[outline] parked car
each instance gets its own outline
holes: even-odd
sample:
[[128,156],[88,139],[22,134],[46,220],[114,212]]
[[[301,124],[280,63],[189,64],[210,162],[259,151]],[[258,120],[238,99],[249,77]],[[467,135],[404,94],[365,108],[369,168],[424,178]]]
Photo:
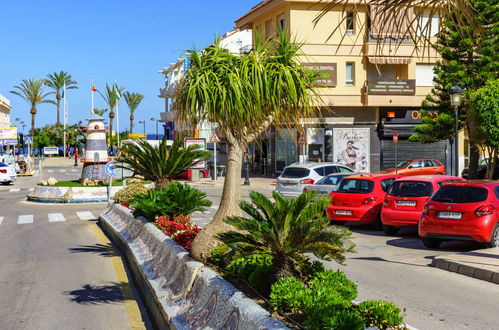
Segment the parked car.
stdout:
[[348,177],[341,180],[337,189],[331,193],[332,197],[332,203],[326,208],[326,213],[329,218],[336,222],[348,222],[348,221],[373,223],[373,226],[378,230],[381,226],[380,213],[385,195],[391,184],[402,175],[384,174],[361,174]]
[[0,182],[5,185],[12,183],[17,179],[17,175],[14,166],[5,164],[0,162]]
[[276,181],[276,191],[281,193],[284,197],[296,197],[302,193],[305,186],[313,185],[325,176],[334,173],[354,173],[351,169],[343,165],[329,162],[318,163],[314,162],[307,162],[303,163],[295,163],[285,167],[283,171]]
[[[173,178],[176,179],[185,179],[190,180],[192,177],[192,171],[193,170],[189,169],[185,171],[184,171]],[[200,169],[199,172],[200,178],[208,178],[209,176],[209,175],[208,171],[204,169]]]
[[397,171],[395,168],[385,169],[379,173],[392,174],[398,173],[397,174],[406,176],[421,175],[442,175],[446,173],[445,166],[439,161],[435,159],[413,159],[401,161],[397,165]]
[[317,196],[323,196],[329,194],[335,190],[341,180],[346,177],[357,174],[359,173],[334,173],[324,177],[314,184],[312,185],[308,185],[303,188],[303,191],[318,191]]
[[392,184],[386,195],[381,212],[382,228],[387,235],[395,235],[401,227],[412,226],[417,226],[425,204],[430,198],[443,184],[461,181],[465,180],[456,176],[433,175],[423,175],[421,176],[412,176],[399,178]]
[[[481,161],[480,161],[477,175],[477,179],[484,179],[486,178],[487,170],[487,164],[488,160],[483,160]],[[499,180],[499,159],[496,163],[496,165],[493,176],[493,180]],[[461,174],[463,178],[467,179],[469,174],[469,168],[464,168]]]
[[418,231],[424,245],[429,248],[438,248],[443,240],[469,240],[483,243],[487,247],[499,247],[499,181],[470,181],[462,183],[454,183],[444,186],[434,194],[430,201],[425,205],[421,219],[419,223]]
[[20,172],[20,168],[16,161],[15,157],[13,155],[7,154],[0,154],[0,162],[13,167],[16,173],[18,173]]

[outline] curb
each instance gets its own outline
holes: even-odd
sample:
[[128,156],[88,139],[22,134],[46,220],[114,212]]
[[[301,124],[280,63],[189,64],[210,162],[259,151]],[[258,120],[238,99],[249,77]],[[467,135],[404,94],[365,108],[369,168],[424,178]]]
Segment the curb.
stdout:
[[192,329],[197,328],[220,329],[288,329],[285,325],[270,316],[266,310],[247,297],[210,268],[190,257],[188,252],[163,233],[153,224],[142,218],[137,219],[132,216],[130,210],[120,205],[113,204],[101,214],[99,224],[105,233],[123,254],[134,278],[139,292],[155,326],[160,329]]
[[456,261],[444,256],[436,256],[432,261],[431,266],[470,277],[494,283],[499,285],[499,272],[495,272],[487,269],[475,267],[468,264],[464,262]]

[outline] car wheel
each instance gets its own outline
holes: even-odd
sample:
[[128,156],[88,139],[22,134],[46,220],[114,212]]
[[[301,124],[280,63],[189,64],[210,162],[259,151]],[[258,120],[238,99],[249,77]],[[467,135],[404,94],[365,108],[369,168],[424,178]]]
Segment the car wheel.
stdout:
[[437,248],[441,246],[442,240],[434,238],[423,237],[422,240],[423,245],[428,248]]
[[400,228],[394,226],[386,225],[385,226],[383,223],[382,228],[385,234],[390,236],[395,235],[397,234]]
[[484,244],[486,248],[490,248],[499,247],[499,226],[497,223],[491,234],[491,238],[490,241]]

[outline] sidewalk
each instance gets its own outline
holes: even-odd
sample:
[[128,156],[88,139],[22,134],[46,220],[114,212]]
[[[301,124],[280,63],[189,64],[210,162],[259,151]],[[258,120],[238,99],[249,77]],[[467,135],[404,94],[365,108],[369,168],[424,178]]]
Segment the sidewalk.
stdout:
[[[274,190],[276,185],[276,178],[254,177],[249,177],[250,185],[245,187],[252,189],[269,189]],[[220,177],[215,181],[209,178],[205,179],[202,179],[198,181],[185,181],[193,186],[203,187],[204,186],[214,187],[218,187],[222,188],[223,186],[225,177]],[[241,178],[241,185],[244,186],[244,178]]]
[[467,252],[458,253],[450,255],[440,256],[434,258],[431,265],[435,267],[464,275],[498,284],[499,284],[499,248],[490,248]]
[[[65,167],[74,166],[74,158],[60,157],[45,157],[39,159],[43,159],[42,163],[42,167],[49,167],[47,168],[54,167]],[[78,165],[80,166],[81,164],[79,160],[78,161]]]

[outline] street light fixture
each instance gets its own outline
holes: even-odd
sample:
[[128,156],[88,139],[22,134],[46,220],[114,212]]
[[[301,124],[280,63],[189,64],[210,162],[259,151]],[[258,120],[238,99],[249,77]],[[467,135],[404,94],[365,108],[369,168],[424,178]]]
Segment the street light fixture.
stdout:
[[146,128],[145,127],[145,122],[146,124],[145,120],[140,121],[137,123],[142,124],[143,124],[143,134],[145,135]]
[[152,121],[156,121],[156,140],[159,140],[158,127],[158,120],[155,118],[153,117],[149,119]]
[[454,162],[453,175],[458,177],[458,110],[462,103],[462,99],[465,89],[461,88],[458,84],[456,84],[450,88],[448,92],[450,97],[450,102],[454,109],[455,130],[454,135],[454,151],[453,164]]

